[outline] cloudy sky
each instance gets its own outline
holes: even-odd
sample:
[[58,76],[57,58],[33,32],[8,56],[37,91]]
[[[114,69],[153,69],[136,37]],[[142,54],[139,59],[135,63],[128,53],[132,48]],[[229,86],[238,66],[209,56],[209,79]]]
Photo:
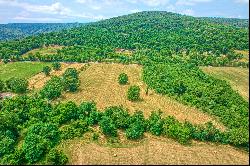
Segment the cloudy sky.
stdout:
[[142,11],[157,10],[174,12],[198,17],[200,16],[223,17],[248,18],[249,8],[249,0],[0,0],[0,23],[21,22],[90,22],[131,13]]

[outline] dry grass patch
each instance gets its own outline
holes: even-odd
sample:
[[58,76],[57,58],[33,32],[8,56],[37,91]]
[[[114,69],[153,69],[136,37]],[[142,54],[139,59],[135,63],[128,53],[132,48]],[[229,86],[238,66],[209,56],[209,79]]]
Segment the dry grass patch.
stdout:
[[232,67],[202,67],[202,70],[207,73],[219,79],[222,79],[228,81],[232,87],[233,88],[237,91],[247,100],[249,100],[249,70],[248,68]]
[[205,164],[214,165],[238,165],[242,164],[247,165],[249,164],[249,158],[248,153],[243,151],[237,150],[235,148],[228,145],[218,145],[211,143],[206,143],[193,141],[191,146],[186,146],[182,145],[171,139],[160,137],[151,136],[150,134],[146,134],[144,139],[141,140],[133,146],[124,144],[123,147],[116,147],[108,146],[105,144],[100,143],[96,143],[90,140],[90,134],[85,134],[83,138],[79,138],[62,142],[59,146],[69,157],[69,164],[78,165],[91,165],[110,164],[114,165],[129,164],[143,165],[148,164],[165,164],[163,165],[172,164],[190,164],[201,165]]
[[[189,107],[179,103],[168,97],[156,94],[152,91],[149,91],[149,95],[145,95],[146,86],[141,79],[142,67],[138,65],[107,64],[102,63],[100,64],[92,63],[86,70],[80,73],[80,77],[81,83],[78,93],[65,93],[61,99],[63,101],[74,101],[79,104],[84,101],[96,101],[98,109],[102,110],[107,107],[117,105],[122,105],[126,108],[128,108],[131,113],[135,112],[137,109],[143,111],[145,116],[148,117],[152,111],[163,110],[163,116],[167,116],[170,115],[175,116],[178,120],[183,121],[187,120],[188,121],[195,124],[203,124],[211,120],[219,129],[224,129],[223,125],[219,123],[216,119],[194,108]],[[128,100],[126,95],[129,85],[139,85],[141,89],[141,101],[137,102],[132,102]],[[127,85],[119,85],[118,80],[118,75],[123,72],[128,74],[129,80],[129,84]]]

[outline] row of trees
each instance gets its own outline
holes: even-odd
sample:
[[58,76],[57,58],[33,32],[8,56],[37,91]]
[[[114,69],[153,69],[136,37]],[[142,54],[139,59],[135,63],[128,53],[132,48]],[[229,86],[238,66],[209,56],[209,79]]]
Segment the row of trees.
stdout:
[[[120,106],[107,107],[104,111],[98,111],[94,102],[84,102],[77,106],[74,102],[59,103],[52,105],[45,100],[37,96],[20,96],[2,101],[0,105],[0,134],[0,163],[5,164],[31,164],[40,163],[63,164],[67,163],[67,158],[62,152],[57,150],[57,146],[61,140],[70,139],[77,137],[81,137],[85,132],[90,131],[88,126],[99,125],[101,131],[106,137],[115,138],[118,136],[118,130],[123,130],[127,138],[134,140],[143,138],[145,132],[149,132],[154,135],[168,137],[174,139],[182,144],[189,144],[192,139],[203,141],[208,141],[229,144],[231,143],[231,133],[227,131],[222,132],[214,127],[210,122],[203,125],[193,125],[188,122],[181,122],[171,116],[162,117],[162,112],[152,112],[148,119],[145,118],[142,111],[137,111],[130,115],[128,110]],[[93,134],[96,141],[99,137]]]

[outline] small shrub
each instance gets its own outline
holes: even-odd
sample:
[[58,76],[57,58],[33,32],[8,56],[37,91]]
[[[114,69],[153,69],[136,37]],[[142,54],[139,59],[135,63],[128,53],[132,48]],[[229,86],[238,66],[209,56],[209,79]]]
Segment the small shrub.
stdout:
[[63,75],[63,80],[64,90],[67,91],[73,92],[77,91],[79,86],[80,86],[80,82],[77,70],[74,68],[68,68]]
[[90,117],[91,112],[93,112],[97,111],[96,104],[97,103],[91,102],[84,102],[80,104],[77,114],[78,114],[79,119],[84,119],[88,117]]
[[137,139],[142,138],[144,133],[146,129],[146,122],[142,112],[140,111],[138,111],[134,113],[129,119],[129,127],[126,129],[125,134],[126,132],[126,137],[129,139]]
[[4,89],[5,84],[4,83],[1,79],[0,82],[0,91],[1,93]]
[[63,152],[56,149],[51,149],[47,157],[47,160],[49,164],[56,165],[64,165],[68,162],[68,158]]
[[163,128],[163,119],[162,121],[161,116],[162,112],[152,112],[148,120],[148,130],[154,135],[158,136],[162,134]]
[[61,64],[59,62],[56,62],[52,63],[52,66],[54,70],[60,70],[61,68]]
[[119,84],[123,85],[127,84],[128,80],[128,78],[127,74],[123,73],[121,73],[118,78]]
[[49,76],[51,71],[51,68],[49,66],[45,66],[43,69],[43,73],[47,76]]
[[140,87],[138,86],[133,86],[129,87],[127,94],[127,96],[128,100],[133,101],[138,101],[140,98]]
[[81,137],[87,130],[88,132],[88,124],[84,121],[76,120],[78,121],[75,121],[67,125],[64,125],[60,130],[61,134],[61,138],[64,139],[72,139],[76,137]]
[[99,138],[99,134],[97,133],[93,133],[92,138],[93,141],[97,141]]
[[104,116],[100,122],[100,126],[101,130],[102,131],[104,135],[114,137],[118,136],[117,135],[117,129],[111,118]]
[[6,81],[7,88],[11,91],[15,93],[25,93],[27,91],[28,87],[28,81],[26,79],[16,78],[13,77]]
[[188,143],[190,141],[191,137],[191,132],[189,128],[184,126],[184,125],[177,121],[174,117],[170,116],[164,119],[163,132],[164,135],[177,140],[179,143],[184,144]]

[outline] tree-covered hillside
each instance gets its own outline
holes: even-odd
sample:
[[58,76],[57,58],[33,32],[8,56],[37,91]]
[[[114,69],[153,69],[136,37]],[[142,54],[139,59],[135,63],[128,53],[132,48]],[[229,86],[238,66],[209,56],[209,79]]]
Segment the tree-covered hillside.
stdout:
[[220,24],[222,24],[234,26],[240,28],[249,28],[249,20],[247,19],[230,18],[221,18],[205,17],[201,17],[201,19],[206,19],[206,20]]
[[11,23],[7,24],[0,24],[0,40],[7,40],[14,39],[18,39],[33,35],[37,35],[37,34],[50,32],[62,30],[63,29],[67,29],[81,26],[84,24],[76,23]]
[[9,58],[14,59],[26,52],[32,49],[40,47],[45,44],[45,45],[54,44],[67,46],[72,45],[82,45],[92,47],[97,47],[102,48],[106,47],[132,49],[139,48],[143,49],[164,50],[175,52],[179,52],[185,50],[194,50],[200,52],[206,52],[211,51],[217,55],[228,53],[231,49],[237,49],[239,50],[248,49],[248,33],[249,35],[248,28],[238,28],[221,24],[216,24],[205,19],[203,19],[166,12],[142,12],[118,17],[93,23],[77,28],[44,34],[41,34],[35,37],[28,37],[24,39],[0,43],[0,58]]

